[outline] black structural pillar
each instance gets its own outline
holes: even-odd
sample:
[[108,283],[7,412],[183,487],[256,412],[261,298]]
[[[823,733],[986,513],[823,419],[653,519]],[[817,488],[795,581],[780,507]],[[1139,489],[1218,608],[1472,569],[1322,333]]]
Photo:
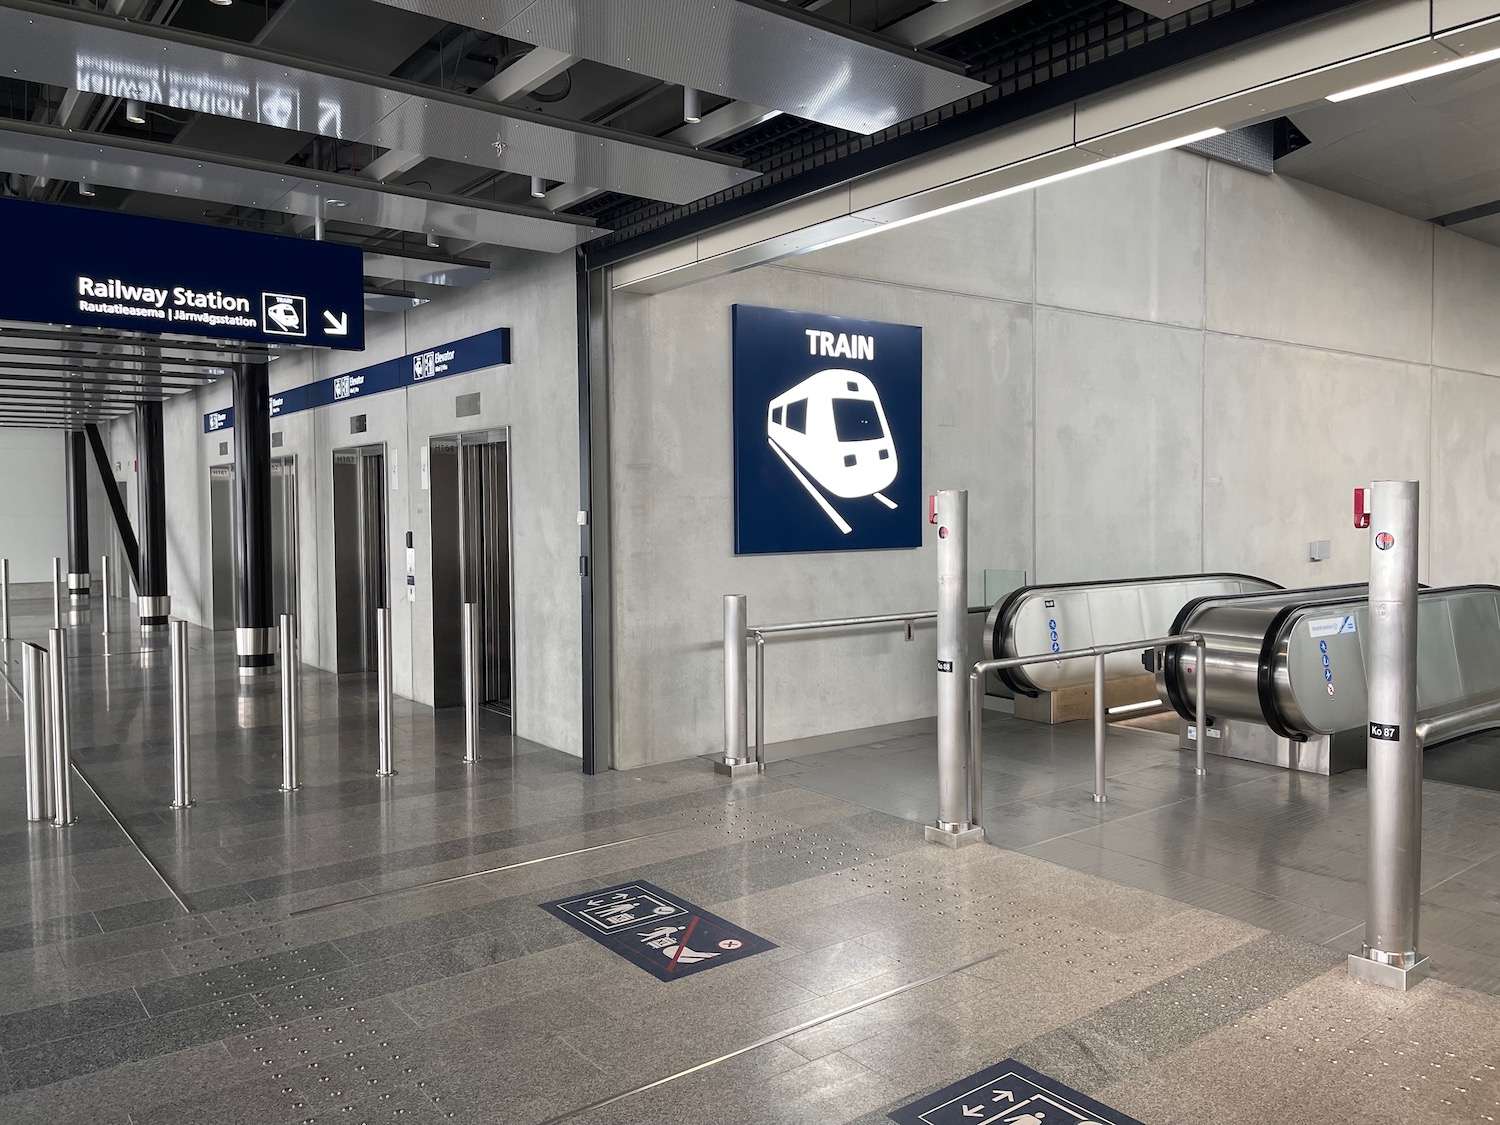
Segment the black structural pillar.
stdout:
[[171,604],[168,589],[167,532],[165,491],[163,410],[161,402],[144,402],[136,405],[136,430],[140,568],[138,588],[138,606],[142,630],[165,629],[169,622]]
[[233,369],[233,387],[236,508],[234,524],[238,583],[236,589],[236,650],[240,676],[249,678],[275,669],[271,550],[270,485],[271,450],[268,365],[264,363],[237,363]]
[[88,447],[86,434],[80,430],[65,432],[65,471],[67,502],[68,588],[71,602],[86,601],[90,593],[87,482],[87,467]]

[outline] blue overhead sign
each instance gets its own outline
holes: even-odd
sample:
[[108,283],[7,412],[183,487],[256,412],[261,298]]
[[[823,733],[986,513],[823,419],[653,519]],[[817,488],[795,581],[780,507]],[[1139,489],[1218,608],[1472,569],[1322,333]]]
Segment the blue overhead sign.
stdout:
[[356,247],[106,211],[0,198],[0,243],[13,267],[0,272],[0,319],[110,328],[135,332],[193,335],[242,341],[361,350],[364,346],[363,252]]
[[[510,328],[499,328],[429,349],[270,395],[270,414],[272,418],[383,392],[411,387],[429,381],[511,363]],[[233,410],[212,412],[204,415],[204,432],[209,433],[234,426]]]
[[922,330],[918,327],[740,305],[733,308],[733,385],[735,552],[749,554],[920,547],[923,533],[922,470]]

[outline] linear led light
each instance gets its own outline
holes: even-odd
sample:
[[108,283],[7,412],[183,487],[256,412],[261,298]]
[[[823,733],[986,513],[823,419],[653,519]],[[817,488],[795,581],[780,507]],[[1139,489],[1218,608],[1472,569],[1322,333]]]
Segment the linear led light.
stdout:
[[1162,705],[1160,699],[1155,699],[1148,701],[1107,708],[1107,714],[1116,715],[1156,708]]
[[1004,188],[979,196],[885,223],[872,224],[870,229],[855,232],[808,249],[822,249],[884,231],[891,230],[1008,196],[1050,185],[1081,175],[1201,141],[1225,133],[1224,128],[1214,127],[1181,137]]
[[1352,88],[1326,97],[1329,102],[1342,102],[1373,93],[1493,61],[1500,60],[1500,48],[1421,68],[1396,76]]

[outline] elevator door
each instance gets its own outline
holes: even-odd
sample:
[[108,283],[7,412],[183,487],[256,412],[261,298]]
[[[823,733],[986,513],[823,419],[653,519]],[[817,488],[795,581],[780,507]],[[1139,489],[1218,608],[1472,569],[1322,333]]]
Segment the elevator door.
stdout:
[[429,478],[432,516],[433,584],[434,700],[439,707],[463,704],[462,614],[465,601],[478,605],[481,701],[508,715],[512,709],[512,622],[509,471],[507,431],[493,430],[434,438],[429,442]]
[[234,501],[235,477],[233,464],[210,467],[210,518],[212,625],[215,630],[233,629],[235,618],[234,604],[237,567],[234,540]]
[[335,598],[338,673],[375,671],[378,665],[376,611],[386,606],[387,571],[386,560],[386,500],[383,444],[334,451],[333,481]]
[[273,603],[273,610],[278,620],[281,614],[298,614],[299,539],[297,515],[297,477],[295,456],[286,456],[271,460],[271,491],[270,495]]

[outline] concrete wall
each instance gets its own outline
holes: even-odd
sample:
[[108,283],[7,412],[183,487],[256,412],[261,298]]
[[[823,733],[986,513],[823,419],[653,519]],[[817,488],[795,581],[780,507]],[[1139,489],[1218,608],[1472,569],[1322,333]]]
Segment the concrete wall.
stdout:
[[12,583],[51,583],[54,557],[66,558],[65,469],[63,432],[55,429],[0,429],[0,479],[10,483],[0,491],[0,556],[9,558]]
[[[1367,573],[1368,535],[1350,526],[1351,489],[1380,477],[1417,477],[1424,482],[1424,582],[1500,581],[1500,324],[1490,307],[1500,284],[1500,249],[1326,191],[1172,152],[659,296],[614,295],[612,350],[616,764],[626,766],[722,749],[720,602],[723,593],[748,593],[752,623],[931,608],[936,600],[932,543],[916,551],[736,558],[732,550],[729,306],[748,303],[922,325],[926,355],[924,490],[968,488],[971,514],[971,603],[981,600],[983,568],[1025,570],[1039,582],[1226,569],[1253,572],[1290,585],[1361,580]],[[767,739],[774,742],[931,716],[935,710],[931,629],[907,644],[899,631],[772,642],[767,655]],[[1309,540],[1331,539],[1331,561],[1307,562]]]
[[[297,458],[302,656],[307,663],[333,669],[336,646],[333,527],[332,456],[334,449],[382,443],[386,446],[389,603],[392,609],[394,690],[429,704],[433,697],[430,506],[419,474],[423,450],[431,436],[509,427],[511,457],[515,724],[520,736],[576,754],[581,752],[578,558],[578,454],[576,309],[573,260],[561,255],[517,257],[503,278],[398,316],[371,316],[363,353],[305,351],[289,354],[271,364],[272,393],[499,327],[512,328],[512,364],[280,417],[271,426],[283,443],[272,454]],[[165,411],[170,582],[174,614],[201,625],[210,625],[213,605],[208,474],[211,466],[233,462],[233,433],[203,434],[203,414],[230,405],[230,387],[225,381],[171,401]],[[416,550],[416,600],[407,600],[405,536],[412,531]],[[130,425],[117,423],[112,436],[117,456],[133,457]],[[479,392],[481,414],[458,419],[454,397]],[[367,431],[351,435],[351,417],[365,415]]]

